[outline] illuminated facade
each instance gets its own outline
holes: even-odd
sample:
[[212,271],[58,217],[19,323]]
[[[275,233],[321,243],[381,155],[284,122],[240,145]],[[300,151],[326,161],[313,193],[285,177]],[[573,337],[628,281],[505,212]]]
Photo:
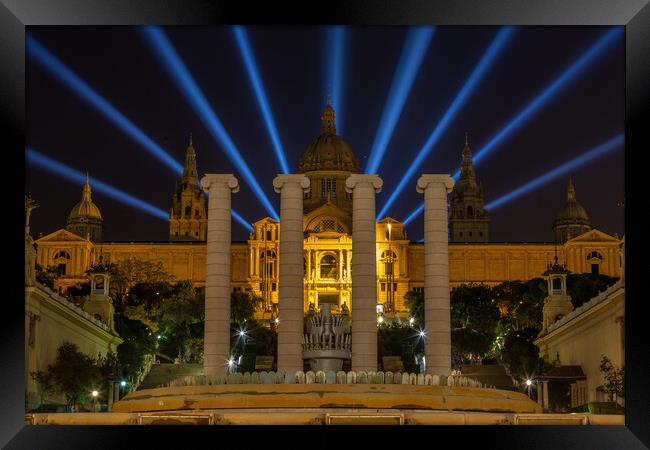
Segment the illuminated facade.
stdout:
[[[336,132],[334,110],[328,103],[323,112],[321,132],[308,146],[298,166],[298,171],[310,180],[311,188],[304,198],[304,310],[324,299],[343,309],[354,310],[351,303],[352,219],[352,195],[344,191],[347,176],[360,173],[359,165],[350,147]],[[37,240],[38,248],[37,262],[43,267],[58,265],[65,275],[58,282],[61,289],[88,280],[84,272],[99,259],[100,247],[105,261],[114,262],[131,258],[158,261],[179,280],[188,279],[201,287],[205,282],[206,251],[205,246],[206,224],[205,196],[200,194],[195,150],[191,143],[187,150],[183,176],[172,201],[169,242],[147,243],[98,242],[91,234],[81,234],[69,229],[56,231]],[[471,151],[466,143],[463,153],[463,174],[451,197],[449,260],[450,286],[473,282],[495,285],[505,281],[526,280],[541,276],[555,256],[555,243],[488,243],[488,219],[483,206],[482,188],[477,183],[471,163]],[[403,224],[388,216],[376,223],[377,249],[377,308],[406,315],[405,294],[410,290],[424,290],[424,244],[409,241]],[[270,318],[278,301],[280,248],[279,241],[281,223],[267,216],[254,223],[248,241],[232,243],[232,290],[251,291],[263,297],[267,303],[263,317]],[[572,273],[597,273],[619,277],[620,240],[583,223],[578,234],[571,232],[557,247],[557,255]],[[577,208],[568,200],[575,199],[575,190],[570,182],[567,198],[570,205],[559,212],[562,222],[554,221],[554,230],[583,219],[584,207]],[[466,212],[470,206],[473,214],[471,218],[455,214],[453,207]],[[84,188],[84,197],[90,201],[89,185]],[[463,236],[453,237],[462,230]]]

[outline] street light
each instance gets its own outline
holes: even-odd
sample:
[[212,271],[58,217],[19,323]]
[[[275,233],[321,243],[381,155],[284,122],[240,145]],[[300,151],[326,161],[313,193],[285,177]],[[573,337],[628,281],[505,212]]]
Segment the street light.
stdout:
[[532,381],[529,379],[527,379],[525,383],[527,387],[527,392],[530,399],[531,397],[531,391]]
[[91,395],[93,399],[93,406],[94,412],[97,412],[97,402],[99,393],[97,390],[93,390],[91,393]]

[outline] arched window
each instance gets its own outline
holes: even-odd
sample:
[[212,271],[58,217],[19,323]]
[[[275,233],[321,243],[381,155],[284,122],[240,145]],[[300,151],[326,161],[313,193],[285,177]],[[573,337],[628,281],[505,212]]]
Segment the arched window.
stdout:
[[553,290],[561,290],[561,279],[559,278],[554,278],[552,282],[552,286]]
[[586,258],[587,260],[594,259],[598,259],[602,261],[603,257],[600,253],[596,251],[589,252]]
[[269,230],[267,230],[266,233],[266,240],[272,240],[272,232]]
[[261,264],[260,265],[265,272],[262,274],[267,277],[274,278],[275,276],[276,258],[276,254],[274,250],[268,250],[261,252],[260,257]]
[[394,275],[394,264],[397,260],[397,256],[395,252],[386,250],[387,251],[382,252],[381,257],[384,263],[384,267],[385,275],[388,276]]
[[61,258],[69,260],[71,259],[70,254],[66,251],[61,250],[57,252],[54,257],[55,260],[61,259]]
[[335,257],[331,255],[326,255],[322,257],[320,264],[320,274],[321,278],[334,279],[337,277],[337,262]]
[[185,217],[190,217],[191,215],[191,205],[187,205],[185,208]]
[[472,207],[473,206],[468,206],[467,209],[467,218],[473,218],[474,216],[474,211]]
[[61,275],[66,275],[67,268],[67,264],[69,263],[71,258],[69,252],[62,250],[55,252],[54,259],[54,264],[57,268],[58,273]]

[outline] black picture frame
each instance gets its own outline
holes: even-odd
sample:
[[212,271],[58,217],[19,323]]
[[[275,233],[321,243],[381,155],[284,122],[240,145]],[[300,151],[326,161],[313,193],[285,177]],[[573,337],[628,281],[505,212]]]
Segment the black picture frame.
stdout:
[[[294,2],[232,2],[196,0],[3,0],[0,4],[0,125],[3,153],[9,172],[20,173],[16,166],[25,170],[25,25],[134,25],[147,24],[170,25],[281,24],[420,25],[624,25],[626,29],[626,211],[626,328],[626,425],[622,427],[536,427],[522,426],[500,427],[439,427],[375,428],[365,434],[363,447],[388,445],[388,437],[403,445],[440,445],[463,446],[471,440],[485,448],[624,448],[629,449],[650,446],[650,374],[646,347],[649,333],[643,309],[644,297],[641,290],[642,255],[647,231],[642,230],[643,188],[647,177],[640,156],[650,150],[647,113],[650,103],[650,7],[647,0],[612,1],[608,0],[448,0],[427,2],[415,0]],[[363,445],[350,435],[351,429],[309,427],[300,439],[280,430],[254,430],[244,427],[187,427],[64,427],[24,426],[24,305],[20,300],[24,295],[20,283],[23,268],[11,257],[4,269],[10,290],[3,303],[1,371],[2,415],[0,422],[0,443],[7,448],[130,448],[138,438],[149,448],[160,442],[168,445],[182,438],[183,448],[196,445],[204,438],[214,445],[220,445],[225,436],[239,441],[245,449],[254,445],[299,447]],[[16,254],[22,255],[24,250],[17,237],[22,231],[24,194],[8,173],[4,173],[4,200],[12,220],[6,220],[8,241],[16,243]],[[15,276],[8,275],[6,270],[17,271]]]

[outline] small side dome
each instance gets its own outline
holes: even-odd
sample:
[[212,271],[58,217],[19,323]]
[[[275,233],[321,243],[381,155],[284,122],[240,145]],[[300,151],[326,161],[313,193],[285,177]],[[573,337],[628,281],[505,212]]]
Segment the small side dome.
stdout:
[[91,198],[91,191],[88,179],[88,176],[83,189],[82,200],[73,207],[68,217],[68,222],[75,221],[80,221],[80,219],[86,219],[103,220],[100,210]]

